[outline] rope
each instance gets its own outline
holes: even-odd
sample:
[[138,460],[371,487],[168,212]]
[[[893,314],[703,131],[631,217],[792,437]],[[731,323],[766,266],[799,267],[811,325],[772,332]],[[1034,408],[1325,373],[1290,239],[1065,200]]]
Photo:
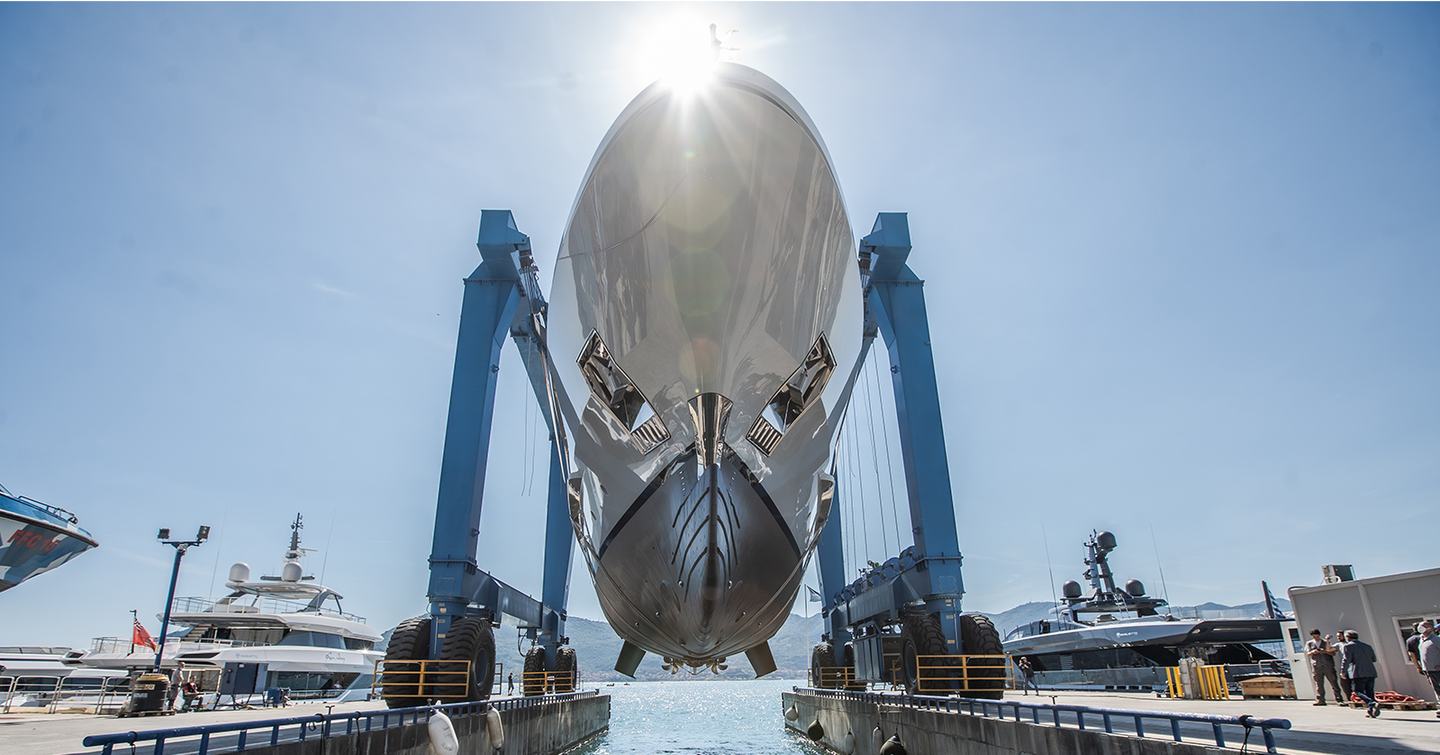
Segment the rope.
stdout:
[[[884,497],[880,487],[880,479],[878,463],[878,452],[876,448],[874,427],[873,406],[871,399],[871,391],[867,388],[865,395],[871,455],[877,493],[878,510],[884,555],[887,559],[891,554],[898,555],[899,543],[897,532],[896,551],[891,551],[888,542],[888,534],[884,526]],[[870,372],[864,372],[866,383],[872,383]],[[872,358],[870,364],[874,363]]]
[[[866,507],[862,505],[856,511],[862,518],[861,534],[864,546],[864,566],[868,566],[871,552],[868,540],[868,528],[863,521]],[[853,466],[857,473],[857,489],[862,497],[864,493],[863,462],[857,461],[852,457]],[[852,427],[851,433],[857,450],[858,448],[858,431]]]
[[888,416],[885,411],[885,402],[879,391],[878,365],[875,367],[876,375],[875,388],[877,400],[881,408],[882,420],[882,430],[885,435],[885,448],[887,460],[887,472],[889,477],[891,512],[898,550],[903,550],[898,521],[898,504],[895,497],[895,482],[893,472],[893,463],[891,453]]
[[848,567],[854,563],[853,550],[854,532],[851,509],[848,498],[850,495],[848,469],[849,444],[844,435],[845,430],[849,423],[848,406],[846,415],[842,420],[840,436],[840,463],[838,471],[842,471],[844,475],[836,478],[837,491],[842,509],[842,543],[844,555],[845,574],[849,574]]
[[[532,407],[529,401],[525,401],[525,453],[522,457],[522,496],[529,496],[531,481],[531,466],[533,458],[533,438],[531,432],[532,425],[531,420]],[[528,343],[526,347],[527,353],[530,347]]]

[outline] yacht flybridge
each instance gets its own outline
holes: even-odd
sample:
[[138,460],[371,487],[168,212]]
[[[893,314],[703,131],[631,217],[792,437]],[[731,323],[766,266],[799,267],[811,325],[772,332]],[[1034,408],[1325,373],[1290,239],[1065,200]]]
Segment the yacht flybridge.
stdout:
[[[230,568],[226,585],[232,591],[220,598],[176,597],[171,607],[171,623],[184,628],[166,639],[162,667],[220,672],[217,688],[221,695],[246,695],[272,688],[289,688],[293,697],[338,696],[348,689],[367,691],[376,661],[384,655],[372,648],[382,637],[361,618],[341,609],[341,595],[303,572],[300,538],[303,521],[297,514],[280,574],[252,579],[250,567],[241,561]],[[150,667],[154,664],[155,651],[120,638],[98,638],[89,652],[70,652],[66,662],[101,668],[134,669]]]

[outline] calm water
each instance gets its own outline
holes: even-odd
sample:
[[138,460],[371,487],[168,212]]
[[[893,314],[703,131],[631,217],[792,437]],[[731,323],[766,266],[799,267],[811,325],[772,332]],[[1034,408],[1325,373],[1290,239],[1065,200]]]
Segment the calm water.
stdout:
[[601,692],[612,696],[612,715],[609,731],[577,752],[583,755],[617,755],[635,753],[692,753],[708,755],[768,755],[775,753],[815,755],[822,753],[802,737],[786,732],[780,706],[780,692],[789,690],[798,682],[765,680],[743,681],[695,681],[633,682],[628,686],[600,687]]

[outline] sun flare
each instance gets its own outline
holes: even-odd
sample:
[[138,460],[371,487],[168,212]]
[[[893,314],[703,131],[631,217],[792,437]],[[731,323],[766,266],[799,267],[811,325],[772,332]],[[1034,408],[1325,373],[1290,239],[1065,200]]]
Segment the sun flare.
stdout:
[[644,30],[636,49],[634,64],[637,76],[648,82],[658,80],[682,95],[691,95],[700,92],[713,76],[717,63],[717,50],[708,23],[693,15],[678,15],[656,21]]

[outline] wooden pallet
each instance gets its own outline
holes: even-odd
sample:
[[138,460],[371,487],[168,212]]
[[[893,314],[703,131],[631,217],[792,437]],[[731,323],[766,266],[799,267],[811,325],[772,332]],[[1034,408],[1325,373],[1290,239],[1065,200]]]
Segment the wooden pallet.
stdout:
[[[1417,711],[1433,710],[1436,704],[1424,701],[1416,701],[1414,702],[1378,702],[1379,706],[1383,710]],[[1365,703],[1350,702],[1347,707],[1356,708],[1365,708]]]
[[138,717],[155,716],[174,715],[178,711],[172,710],[162,710],[160,711],[142,711],[138,712],[132,711],[123,711],[117,715],[122,718],[129,717]]

